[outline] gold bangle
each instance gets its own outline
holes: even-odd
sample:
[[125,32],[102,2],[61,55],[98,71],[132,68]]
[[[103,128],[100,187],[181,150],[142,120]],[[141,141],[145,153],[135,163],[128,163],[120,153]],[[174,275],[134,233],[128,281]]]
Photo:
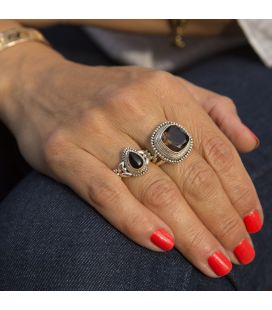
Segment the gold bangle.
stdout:
[[176,47],[183,48],[187,45],[186,44],[184,41],[183,34],[184,36],[184,28],[187,23],[187,20],[183,19],[170,19],[168,20],[173,36],[173,40],[172,42]]
[[45,38],[38,30],[30,28],[21,27],[17,27],[4,31],[5,32],[0,32],[0,51],[4,50],[10,47],[17,45],[17,44],[29,41],[35,41],[43,43],[47,45],[50,45],[48,41]]

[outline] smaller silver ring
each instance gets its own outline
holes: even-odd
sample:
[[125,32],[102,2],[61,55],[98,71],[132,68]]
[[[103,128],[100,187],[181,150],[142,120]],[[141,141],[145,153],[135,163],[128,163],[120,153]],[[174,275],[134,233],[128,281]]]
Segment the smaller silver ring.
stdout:
[[148,170],[148,165],[150,162],[149,158],[145,150],[138,150],[128,147],[122,150],[121,160],[116,169],[113,169],[113,172],[117,174],[118,176],[123,177],[140,176],[145,174]]

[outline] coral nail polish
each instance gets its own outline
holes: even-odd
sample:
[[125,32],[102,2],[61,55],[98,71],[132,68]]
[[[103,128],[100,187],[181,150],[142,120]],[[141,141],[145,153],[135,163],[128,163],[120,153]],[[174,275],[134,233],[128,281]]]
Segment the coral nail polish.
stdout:
[[255,149],[259,147],[260,143],[260,141],[258,137],[252,132],[251,133],[254,138],[256,142]]
[[208,258],[208,263],[211,268],[215,273],[216,275],[220,276],[224,276],[228,274],[232,269],[232,264],[231,262],[222,252],[218,251],[214,253]]
[[174,247],[174,238],[168,233],[163,229],[158,229],[157,231],[153,232],[150,238],[153,243],[160,248],[165,251],[170,250]]
[[259,212],[256,210],[255,210],[251,212],[246,216],[244,217],[244,221],[246,228],[249,233],[254,233],[259,232],[262,226],[262,221],[260,217]]
[[253,260],[255,257],[255,251],[251,244],[250,244],[249,240],[245,239],[242,241],[235,247],[234,252],[234,253],[238,260],[241,264],[248,264],[253,261]]
[[258,148],[260,144],[260,141],[256,135],[245,125],[244,126],[246,129],[254,139],[256,141],[256,145],[255,148]]

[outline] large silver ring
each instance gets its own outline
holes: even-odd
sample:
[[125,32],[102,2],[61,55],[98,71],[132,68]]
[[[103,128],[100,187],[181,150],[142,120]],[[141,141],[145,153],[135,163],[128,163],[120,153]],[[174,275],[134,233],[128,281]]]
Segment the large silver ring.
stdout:
[[149,160],[158,165],[166,162],[173,163],[177,163],[182,161],[189,155],[192,150],[193,144],[193,138],[185,128],[176,122],[167,121],[158,125],[153,132],[151,136],[151,149],[148,153]]
[[121,160],[117,168],[112,171],[118,175],[118,176],[123,177],[140,176],[145,174],[148,170],[148,165],[150,161],[147,152],[143,150],[138,150],[128,147],[122,151]]

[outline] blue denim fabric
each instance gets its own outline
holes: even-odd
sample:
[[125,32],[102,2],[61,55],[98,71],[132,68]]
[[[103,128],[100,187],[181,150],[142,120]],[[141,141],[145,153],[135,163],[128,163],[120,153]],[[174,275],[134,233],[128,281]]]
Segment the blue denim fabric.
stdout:
[[[265,213],[265,222],[262,232],[252,236],[257,254],[255,261],[247,266],[234,266],[233,270],[228,276],[218,279],[212,279],[203,275],[195,268],[176,250],[164,253],[157,253],[141,247],[127,238],[114,228],[101,216],[68,188],[36,172],[32,172],[19,183],[0,204],[0,290],[7,290],[259,290],[272,289],[272,274],[271,209],[272,197],[270,188],[272,184],[271,140],[272,134],[271,112],[272,108],[272,71],[264,67],[247,45],[243,48],[229,51],[204,60],[180,72],[174,72],[198,84],[231,97],[235,100],[241,117],[260,137],[261,147],[255,152],[241,156],[257,188]],[[71,27],[58,27],[46,30],[45,34],[58,49],[69,58],[86,64],[109,65],[114,63],[89,41],[79,29]],[[64,40],[69,32],[69,37],[74,40],[72,44]]]

